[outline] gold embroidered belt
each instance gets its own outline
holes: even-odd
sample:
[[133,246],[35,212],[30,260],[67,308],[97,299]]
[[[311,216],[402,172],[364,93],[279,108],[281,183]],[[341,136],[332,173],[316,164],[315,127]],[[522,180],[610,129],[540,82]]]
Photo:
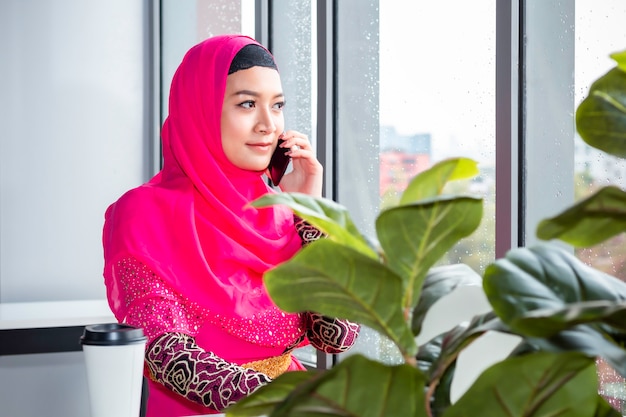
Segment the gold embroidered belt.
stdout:
[[285,353],[285,354],[261,360],[251,362],[241,365],[243,368],[252,369],[256,371],[261,372],[274,379],[287,371],[291,363],[291,357],[290,353]]

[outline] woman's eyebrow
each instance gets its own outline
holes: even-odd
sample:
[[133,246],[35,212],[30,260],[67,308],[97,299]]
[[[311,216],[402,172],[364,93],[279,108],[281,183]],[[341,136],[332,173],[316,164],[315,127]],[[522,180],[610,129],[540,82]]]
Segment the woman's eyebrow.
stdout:
[[[255,91],[251,90],[241,90],[233,93],[233,96],[242,95],[246,95],[255,97],[259,97],[261,94]],[[273,98],[277,98],[284,97],[284,93],[280,93],[276,94]]]

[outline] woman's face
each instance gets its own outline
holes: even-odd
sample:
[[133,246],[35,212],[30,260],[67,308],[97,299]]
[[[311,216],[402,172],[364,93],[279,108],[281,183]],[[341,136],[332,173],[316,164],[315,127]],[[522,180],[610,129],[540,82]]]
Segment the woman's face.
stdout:
[[236,166],[242,169],[254,171],[262,171],[267,168],[273,151],[276,147],[278,138],[284,129],[284,117],[283,113],[284,99],[279,73],[275,69],[264,67],[253,67],[245,70],[240,70],[229,75],[227,80],[221,117],[221,131],[222,147],[227,158]]

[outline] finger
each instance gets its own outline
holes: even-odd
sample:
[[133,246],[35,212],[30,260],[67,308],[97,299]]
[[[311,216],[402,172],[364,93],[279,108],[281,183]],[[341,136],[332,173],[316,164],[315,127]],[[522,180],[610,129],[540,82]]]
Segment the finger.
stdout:
[[293,158],[299,158],[305,156],[309,151],[305,149],[304,149],[298,145],[292,145],[287,153],[287,154]]
[[292,139],[287,140],[279,145],[283,148],[288,150],[287,153],[295,152],[293,153],[295,153],[302,150],[310,150],[310,147],[304,142],[295,138],[290,138]]
[[310,147],[310,143],[307,136],[298,132],[294,131],[288,131],[282,136],[285,141],[283,144],[284,147],[291,147],[297,144],[301,149],[306,149]]
[[308,151],[312,149],[310,144],[306,138],[296,137],[286,143],[287,147],[289,147],[291,151],[295,151],[302,150]]

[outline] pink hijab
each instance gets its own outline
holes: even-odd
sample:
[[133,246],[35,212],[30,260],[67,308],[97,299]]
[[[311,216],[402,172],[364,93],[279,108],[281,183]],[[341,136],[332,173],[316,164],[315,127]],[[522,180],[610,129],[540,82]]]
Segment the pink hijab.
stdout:
[[294,226],[292,211],[280,206],[258,209],[247,206],[249,202],[273,190],[266,185],[261,173],[243,170],[233,165],[224,154],[221,144],[221,113],[228,70],[232,59],[241,48],[256,41],[245,36],[231,35],[211,38],[189,49],[175,74],[170,89],[169,114],[162,129],[163,169],[147,183],[126,193],[106,211],[103,238],[105,263],[104,274],[110,306],[119,321],[126,317],[125,289],[115,277],[113,267],[120,259],[131,256],[144,263],[173,289],[217,315],[229,317],[250,317],[256,313],[274,307],[263,286],[262,277],[265,271],[290,258],[302,245]]

